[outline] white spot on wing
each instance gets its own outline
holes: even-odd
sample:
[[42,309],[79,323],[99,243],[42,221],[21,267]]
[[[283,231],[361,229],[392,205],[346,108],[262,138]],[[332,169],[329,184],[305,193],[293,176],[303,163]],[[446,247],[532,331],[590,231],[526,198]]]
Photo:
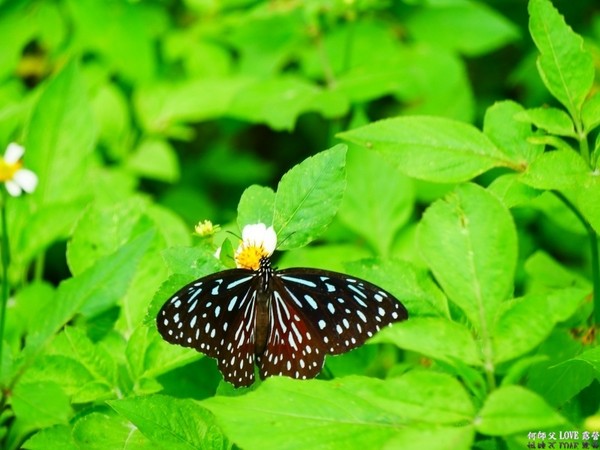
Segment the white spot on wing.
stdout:
[[285,275],[281,275],[281,278],[287,281],[289,281],[295,283],[304,285],[310,287],[316,287],[316,284],[313,282],[305,279],[293,277]]

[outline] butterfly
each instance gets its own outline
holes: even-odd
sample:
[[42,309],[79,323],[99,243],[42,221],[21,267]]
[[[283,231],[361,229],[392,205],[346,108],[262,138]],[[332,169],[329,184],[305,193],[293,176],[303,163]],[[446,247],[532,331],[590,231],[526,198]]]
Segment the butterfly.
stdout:
[[259,258],[258,269],[239,268],[226,270],[203,277],[183,287],[165,302],[157,316],[157,329],[167,342],[193,348],[217,360],[219,369],[225,379],[236,387],[249,386],[255,381],[255,364],[261,378],[278,375],[301,379],[313,378],[321,371],[326,354],[337,355],[358,347],[383,327],[408,319],[408,311],[392,294],[367,281],[340,273],[312,268],[292,268],[276,270],[272,267],[270,257],[264,255]]

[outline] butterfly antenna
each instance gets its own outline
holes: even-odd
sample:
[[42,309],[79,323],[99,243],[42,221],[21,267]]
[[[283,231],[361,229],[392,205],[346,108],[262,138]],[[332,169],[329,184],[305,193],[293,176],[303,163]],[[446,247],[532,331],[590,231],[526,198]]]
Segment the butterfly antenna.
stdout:
[[230,230],[226,230],[226,232],[230,234],[240,240],[242,240],[241,236],[240,236],[232,231]]

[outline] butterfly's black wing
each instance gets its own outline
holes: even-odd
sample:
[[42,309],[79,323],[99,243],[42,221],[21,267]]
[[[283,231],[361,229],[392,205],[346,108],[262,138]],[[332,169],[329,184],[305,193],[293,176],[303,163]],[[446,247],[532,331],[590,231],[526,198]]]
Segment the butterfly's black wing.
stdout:
[[271,300],[269,304],[270,329],[264,352],[258,359],[261,378],[279,374],[297,378],[312,378],[322,370],[325,354],[341,354],[361,345],[383,327],[409,318],[407,310],[394,296],[370,282],[339,273],[315,269],[293,268],[275,272],[271,282]]
[[256,298],[258,290],[259,280],[256,272],[243,269],[229,269],[201,278],[185,286],[172,296],[163,306],[157,316],[157,329],[167,342],[193,348],[207,355],[217,359],[219,368],[225,380],[237,386],[248,386],[254,382],[255,325],[256,317]]

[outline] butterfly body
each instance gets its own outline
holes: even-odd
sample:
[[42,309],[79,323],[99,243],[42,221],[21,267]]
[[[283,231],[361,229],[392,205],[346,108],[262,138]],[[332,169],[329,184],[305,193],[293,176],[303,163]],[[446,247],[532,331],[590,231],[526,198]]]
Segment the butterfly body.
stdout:
[[384,326],[407,319],[408,313],[402,304],[389,293],[366,281],[335,272],[308,268],[272,269],[269,258],[261,258],[259,270],[230,269],[198,279],[179,290],[162,307],[157,317],[157,327],[164,339],[171,343],[193,348],[217,359],[219,368],[225,379],[237,387],[250,385],[254,380],[254,364],[258,366],[261,379],[277,374],[302,379],[315,377],[323,367],[325,354],[340,354],[360,346]]

